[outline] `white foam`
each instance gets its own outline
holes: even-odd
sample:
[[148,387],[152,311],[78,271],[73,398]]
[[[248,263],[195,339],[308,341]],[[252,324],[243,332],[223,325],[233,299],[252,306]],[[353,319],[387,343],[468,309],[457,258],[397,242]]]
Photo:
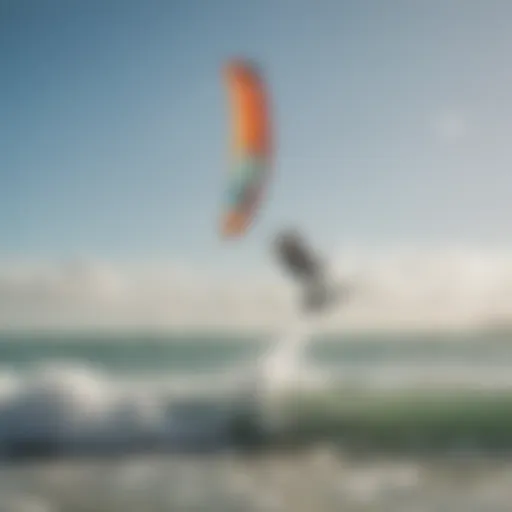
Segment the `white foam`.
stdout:
[[214,375],[181,375],[176,377],[130,378],[115,377],[85,364],[69,361],[43,363],[25,371],[6,369],[0,370],[0,448],[21,439],[54,439],[75,442],[81,440],[98,440],[104,442],[129,443],[143,439],[177,439],[180,430],[195,430],[179,421],[177,411],[187,411],[187,415],[197,417],[198,430],[208,433],[223,429],[224,410],[214,404],[256,399],[256,406],[263,404],[268,425],[279,426],[283,413],[280,400],[286,393],[300,388],[342,386],[351,389],[374,389],[380,392],[416,388],[442,388],[449,389],[474,387],[478,389],[512,389],[512,377],[508,366],[461,366],[432,364],[419,366],[379,365],[349,366],[330,372],[321,372],[306,365],[301,359],[302,349],[307,341],[311,324],[298,324],[278,340],[272,351],[250,372],[245,368]]
[[14,495],[2,495],[2,499],[0,503],[0,512],[55,512],[58,510],[48,502],[41,498],[29,495],[20,495],[16,494]]
[[258,376],[261,385],[264,389],[274,393],[291,388],[297,388],[300,384],[303,368],[303,354],[310,337],[313,324],[307,320],[296,319],[287,326],[283,334],[277,336],[267,352],[259,362],[259,367]]

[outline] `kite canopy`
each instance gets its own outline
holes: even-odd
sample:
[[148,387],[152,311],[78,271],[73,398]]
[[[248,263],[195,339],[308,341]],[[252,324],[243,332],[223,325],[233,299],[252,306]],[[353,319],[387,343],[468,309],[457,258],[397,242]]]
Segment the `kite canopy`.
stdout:
[[221,235],[225,238],[236,238],[244,235],[252,223],[262,201],[270,171],[271,157],[271,137],[268,100],[263,81],[256,67],[250,62],[243,60],[234,60],[227,63],[224,69],[224,73],[231,110],[232,140],[232,159],[227,178],[227,187],[220,227]]

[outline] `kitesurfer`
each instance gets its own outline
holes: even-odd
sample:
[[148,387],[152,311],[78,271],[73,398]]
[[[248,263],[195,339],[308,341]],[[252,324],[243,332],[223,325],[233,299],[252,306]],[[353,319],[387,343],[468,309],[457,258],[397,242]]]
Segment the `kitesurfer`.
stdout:
[[280,232],[276,237],[274,243],[276,253],[281,264],[288,273],[299,282],[303,289],[303,309],[307,312],[316,312],[321,311],[333,304],[340,298],[341,290],[335,287],[326,275],[325,265],[304,240],[297,229],[288,229]]

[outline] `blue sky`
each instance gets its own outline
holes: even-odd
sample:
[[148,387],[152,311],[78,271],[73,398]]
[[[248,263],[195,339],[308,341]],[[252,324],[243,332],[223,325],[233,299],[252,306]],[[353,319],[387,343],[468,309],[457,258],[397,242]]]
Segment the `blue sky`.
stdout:
[[[177,259],[217,266],[254,268],[267,262],[267,239],[281,226],[292,223],[306,230],[321,247],[337,249],[349,244],[457,243],[509,245],[512,177],[512,70],[510,63],[512,3],[461,0],[413,2],[394,0],[335,1],[273,0],[245,1],[68,0],[3,1],[0,22],[0,60],[2,67],[0,146],[0,249],[5,257],[60,258],[83,254],[111,260]],[[258,60],[266,73],[273,99],[277,138],[276,176],[256,228],[242,241],[229,245],[218,240],[217,227],[228,155],[228,109],[219,69],[224,59],[242,54]]]

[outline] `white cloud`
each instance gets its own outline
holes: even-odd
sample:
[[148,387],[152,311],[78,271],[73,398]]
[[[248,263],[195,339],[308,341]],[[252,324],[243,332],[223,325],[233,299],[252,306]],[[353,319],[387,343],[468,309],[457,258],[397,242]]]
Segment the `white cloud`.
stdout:
[[455,143],[465,138],[469,132],[469,126],[467,118],[463,112],[453,109],[448,109],[438,113],[433,120],[433,129],[435,134],[442,142],[449,143]]
[[283,298],[282,287],[271,282],[251,281],[244,283],[239,281],[229,282],[202,269],[193,269],[177,264],[113,265],[93,261],[74,261],[65,263],[29,264],[0,263],[0,328],[81,327],[237,327],[265,325],[271,323],[277,312],[286,302]]
[[[283,280],[250,276],[244,281],[233,279],[229,281],[203,269],[195,269],[176,264],[114,265],[93,261],[75,261],[65,263],[41,264],[0,262],[0,328],[118,328],[268,328],[282,325],[291,314],[296,296],[295,286]],[[402,250],[389,251],[347,251],[333,261],[333,273],[338,281],[348,276],[358,284],[358,293],[350,302],[327,315],[320,323],[327,329],[386,328],[416,327],[420,328],[473,327],[498,319],[512,320],[512,253],[464,249]]]

